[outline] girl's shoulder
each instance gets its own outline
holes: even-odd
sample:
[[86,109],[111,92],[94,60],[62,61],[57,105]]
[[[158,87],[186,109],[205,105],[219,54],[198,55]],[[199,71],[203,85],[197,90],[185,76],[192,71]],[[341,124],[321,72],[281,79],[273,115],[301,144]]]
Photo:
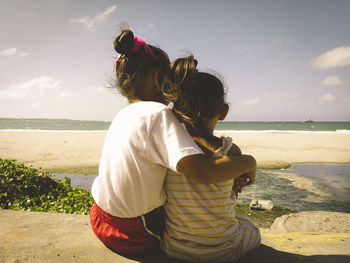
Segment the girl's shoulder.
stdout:
[[170,109],[165,105],[161,103],[150,101],[139,101],[141,102],[136,102],[128,105],[123,108],[117,113],[116,118],[130,118],[128,119],[137,118],[145,118],[159,115],[160,113],[164,111],[169,111],[170,113]]
[[127,111],[131,110],[132,111],[139,110],[143,110],[143,111],[139,113],[142,113],[145,111],[147,112],[150,111],[161,111],[168,108],[166,105],[158,102],[150,101],[140,101],[128,105],[124,108],[122,109]]
[[211,156],[215,156],[217,157],[229,155],[230,154],[228,154],[232,147],[235,146],[232,142],[232,138],[230,137],[221,137],[211,136],[210,138],[194,137],[192,137],[194,140],[205,153],[206,155]]
[[205,154],[209,156],[213,156],[217,149],[221,147],[222,147],[222,139],[215,136],[211,136],[210,138],[196,137],[192,137],[193,139],[197,144],[204,152]]
[[222,143],[221,147],[220,147],[215,151],[214,156],[227,156],[232,146],[232,138],[230,137],[221,137],[220,139]]
[[141,130],[150,133],[159,126],[165,128],[170,129],[178,129],[183,128],[180,123],[176,118],[176,117],[168,107],[168,106],[161,103],[154,102],[150,101],[140,101],[128,105],[118,112],[112,123],[111,127],[115,129],[119,129],[121,128],[135,131],[136,130]]

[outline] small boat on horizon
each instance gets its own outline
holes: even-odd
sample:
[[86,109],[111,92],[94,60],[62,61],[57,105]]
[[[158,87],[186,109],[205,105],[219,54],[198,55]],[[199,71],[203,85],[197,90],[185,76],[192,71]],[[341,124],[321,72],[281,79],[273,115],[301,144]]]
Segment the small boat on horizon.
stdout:
[[311,118],[307,118],[307,119],[302,122],[304,123],[313,123],[314,122]]

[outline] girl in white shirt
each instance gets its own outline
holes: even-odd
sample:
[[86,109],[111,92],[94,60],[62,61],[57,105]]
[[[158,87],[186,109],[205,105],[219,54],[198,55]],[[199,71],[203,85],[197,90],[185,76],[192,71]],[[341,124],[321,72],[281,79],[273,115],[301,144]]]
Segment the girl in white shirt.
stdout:
[[[236,260],[247,252],[259,246],[261,240],[259,229],[247,219],[235,213],[236,198],[242,187],[248,184],[250,180],[254,180],[255,174],[249,173],[226,180],[219,183],[203,184],[184,174],[179,174],[169,170],[165,182],[165,188],[167,195],[167,200],[164,206],[166,214],[166,225],[163,242],[163,249],[169,256],[188,261],[197,262],[231,262]],[[189,89],[185,85],[182,89],[182,103],[173,105],[175,110],[182,118],[187,129],[196,142],[207,155],[217,159],[223,156],[232,155],[241,156],[241,151],[238,146],[232,143],[232,138],[228,137],[217,138],[213,133],[219,120],[224,120],[228,112],[229,107],[225,102],[225,94],[222,82],[211,74],[199,72],[194,74],[193,79],[194,85]],[[178,59],[174,64],[194,64],[193,56],[185,59]]]
[[[92,194],[95,201],[90,213],[91,224],[95,234],[106,246],[118,253],[135,254],[150,252],[159,248],[159,240],[162,235],[164,223],[161,208],[167,198],[163,186],[165,176],[168,169],[178,172],[184,172],[198,182],[209,183],[225,180],[246,172],[255,171],[256,165],[255,159],[251,156],[229,157],[216,160],[205,157],[203,153],[167,106],[169,102],[178,100],[178,80],[173,78],[170,69],[170,62],[166,53],[159,48],[147,45],[144,40],[134,34],[129,30],[125,30],[114,40],[114,48],[120,54],[115,65],[118,90],[128,99],[129,104],[116,115],[107,133],[100,162],[99,173],[92,186]],[[192,69],[183,68],[177,77]]]

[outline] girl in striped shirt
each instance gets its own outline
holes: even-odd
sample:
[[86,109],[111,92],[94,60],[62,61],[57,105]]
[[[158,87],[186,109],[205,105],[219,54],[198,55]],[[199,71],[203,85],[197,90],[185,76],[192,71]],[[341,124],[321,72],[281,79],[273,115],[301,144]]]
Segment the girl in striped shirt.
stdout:
[[[254,182],[256,167],[252,170],[246,167],[247,172],[243,175],[217,183],[203,184],[184,174],[178,174],[169,170],[165,180],[165,188],[167,195],[167,200],[164,206],[166,214],[166,226],[162,246],[163,250],[171,257],[194,262],[233,262],[249,251],[259,246],[261,239],[259,229],[247,219],[235,213],[235,209],[237,194],[246,185]],[[224,120],[230,107],[225,103],[225,94],[222,82],[216,77],[210,74],[194,71],[183,78],[179,86],[179,99],[174,104],[174,111],[182,120],[191,136],[203,151],[208,155],[218,159],[224,156],[242,156],[239,147],[232,143],[232,139],[228,137],[219,138],[213,135],[214,130],[219,120]],[[173,62],[172,68],[175,73],[180,69],[195,67],[196,61],[191,57],[179,59]]]

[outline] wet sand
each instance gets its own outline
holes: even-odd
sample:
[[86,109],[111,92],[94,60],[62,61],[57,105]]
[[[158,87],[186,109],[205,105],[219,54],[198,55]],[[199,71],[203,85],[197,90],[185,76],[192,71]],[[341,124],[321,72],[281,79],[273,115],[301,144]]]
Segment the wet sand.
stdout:
[[[83,173],[97,173],[98,165],[104,142],[106,131],[96,132],[52,132],[42,131],[38,132],[26,131],[0,131],[0,158],[15,159],[26,164],[52,172]],[[230,134],[220,133],[219,136],[231,136],[233,140],[241,149],[243,153],[251,154],[256,158],[259,168],[277,168],[285,166],[289,164],[304,163],[324,163],[339,164],[350,163],[350,134],[344,134],[330,133],[320,134],[272,133],[263,134],[259,133],[238,133]]]

